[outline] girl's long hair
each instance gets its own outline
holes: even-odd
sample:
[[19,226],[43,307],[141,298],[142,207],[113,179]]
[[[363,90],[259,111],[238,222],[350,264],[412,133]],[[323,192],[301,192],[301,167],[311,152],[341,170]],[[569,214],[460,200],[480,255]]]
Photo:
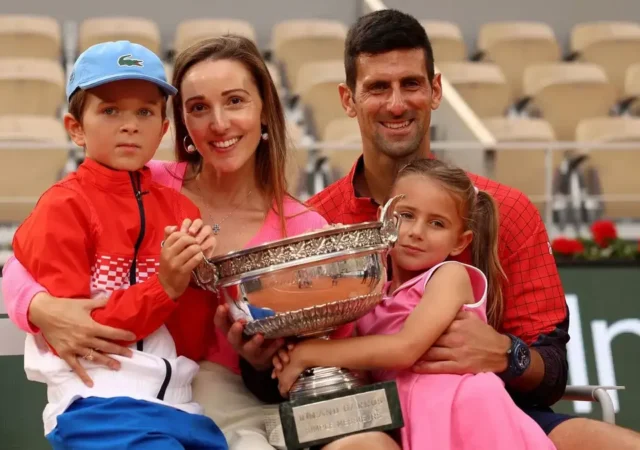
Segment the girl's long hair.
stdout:
[[489,324],[498,329],[502,325],[504,305],[502,289],[502,283],[507,279],[499,260],[498,249],[499,214],[497,204],[491,195],[484,191],[477,191],[471,180],[464,170],[436,159],[417,159],[403,167],[397,175],[397,179],[412,174],[418,174],[429,178],[441,184],[459,199],[459,210],[466,229],[473,231],[473,239],[471,244],[472,264],[484,273],[488,281],[487,304],[487,316]]

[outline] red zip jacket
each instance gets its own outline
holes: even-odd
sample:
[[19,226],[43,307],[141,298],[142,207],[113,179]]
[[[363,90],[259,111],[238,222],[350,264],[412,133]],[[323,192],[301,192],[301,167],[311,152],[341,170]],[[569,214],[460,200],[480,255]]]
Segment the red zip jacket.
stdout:
[[214,297],[211,293],[190,287],[176,302],[167,296],[158,279],[161,244],[166,225],[179,225],[186,217],[193,220],[200,217],[199,209],[187,198],[174,190],[153,182],[148,167],[136,172],[115,171],[87,158],[75,172],[54,185],[43,194],[31,214],[17,230],[12,244],[15,256],[37,281],[53,296],[71,298],[94,298],[107,295],[109,299],[105,307],[93,310],[92,316],[98,323],[135,332],[138,350],[144,350],[143,339],[165,324],[174,340],[177,353],[197,361],[203,357],[213,324]]

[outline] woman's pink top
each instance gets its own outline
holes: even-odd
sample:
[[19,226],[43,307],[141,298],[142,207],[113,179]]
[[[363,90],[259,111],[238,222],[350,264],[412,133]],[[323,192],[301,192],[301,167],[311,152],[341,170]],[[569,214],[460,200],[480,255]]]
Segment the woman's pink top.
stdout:
[[[4,300],[8,315],[17,326],[26,332],[35,334],[40,331],[28,321],[28,311],[31,300],[38,293],[47,291],[38,284],[24,268],[17,259],[12,256],[4,266],[2,287]],[[328,222],[319,214],[309,210],[303,205],[288,197],[284,201],[283,210],[286,220],[286,231],[288,236],[293,236],[324,227]],[[151,169],[153,180],[180,192],[186,170],[187,163],[182,163],[159,161],[150,161],[147,165]],[[239,374],[238,356],[232,348],[224,335],[217,331],[217,339],[212,343],[206,359],[225,366]],[[250,247],[283,238],[281,231],[279,215],[272,209],[270,209],[261,228],[245,247]]]

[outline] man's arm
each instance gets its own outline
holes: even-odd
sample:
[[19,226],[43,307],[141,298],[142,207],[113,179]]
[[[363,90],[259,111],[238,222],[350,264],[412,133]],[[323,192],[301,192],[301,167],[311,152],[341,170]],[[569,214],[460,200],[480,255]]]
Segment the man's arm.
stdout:
[[515,335],[530,345],[532,356],[530,366],[523,375],[508,382],[508,388],[516,400],[528,404],[540,404],[551,405],[560,399],[566,387],[568,372],[566,345],[569,339],[568,330],[568,310],[560,278],[544,224],[536,207],[523,195],[518,203],[506,214],[501,229],[501,262],[507,278],[504,288],[505,307],[503,324],[501,331]]

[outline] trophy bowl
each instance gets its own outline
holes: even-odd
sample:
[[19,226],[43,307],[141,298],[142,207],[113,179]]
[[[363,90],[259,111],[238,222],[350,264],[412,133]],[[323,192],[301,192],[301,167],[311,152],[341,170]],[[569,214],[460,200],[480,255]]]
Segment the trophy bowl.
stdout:
[[[245,249],[203,261],[194,271],[193,278],[201,288],[216,292],[221,300],[229,305],[232,318],[245,322],[244,332],[248,337],[260,333],[267,339],[282,338],[327,338],[338,328],[358,319],[373,309],[382,299],[382,291],[387,278],[387,255],[397,240],[399,219],[394,210],[399,196],[391,199],[382,207],[380,220],[352,225],[338,225]],[[279,412],[287,448],[302,448],[320,444],[354,432],[397,428],[402,420],[394,381],[368,385],[360,375],[342,368],[323,367],[307,369],[299,378],[289,392],[290,400],[280,405]],[[328,423],[327,411],[343,411]],[[330,407],[331,400],[337,404]]]

